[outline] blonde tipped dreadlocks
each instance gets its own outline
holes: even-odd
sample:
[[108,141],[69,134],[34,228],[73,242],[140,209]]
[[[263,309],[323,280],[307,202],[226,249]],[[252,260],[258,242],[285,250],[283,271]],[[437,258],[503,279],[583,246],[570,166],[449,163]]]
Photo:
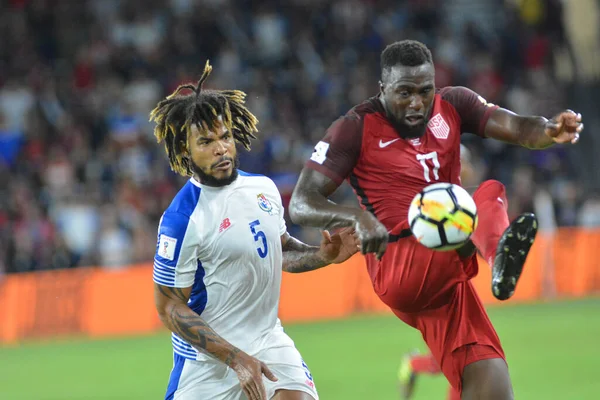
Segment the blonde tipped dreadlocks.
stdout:
[[[170,95],[160,102],[150,113],[150,120],[155,122],[154,134],[158,143],[164,141],[171,168],[175,172],[185,176],[193,175],[188,150],[188,138],[193,124],[201,131],[206,132],[213,129],[220,114],[223,124],[232,133],[235,140],[240,143],[249,151],[252,140],[256,138],[258,119],[244,106],[246,94],[238,90],[203,90],[203,85],[213,69],[207,60],[203,73],[196,86],[190,83],[181,85]],[[186,88],[193,93],[183,95],[179,93]]]

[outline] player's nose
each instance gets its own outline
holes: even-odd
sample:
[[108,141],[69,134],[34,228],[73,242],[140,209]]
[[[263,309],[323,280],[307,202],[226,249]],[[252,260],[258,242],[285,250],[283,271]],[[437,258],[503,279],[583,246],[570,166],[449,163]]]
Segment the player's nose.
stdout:
[[220,141],[216,141],[215,143],[214,150],[214,154],[218,156],[220,156],[226,154],[228,150],[226,145],[222,142]]
[[411,101],[409,107],[409,109],[416,111],[420,111],[423,107],[424,105],[422,97],[418,95],[414,95],[413,97],[412,95]]

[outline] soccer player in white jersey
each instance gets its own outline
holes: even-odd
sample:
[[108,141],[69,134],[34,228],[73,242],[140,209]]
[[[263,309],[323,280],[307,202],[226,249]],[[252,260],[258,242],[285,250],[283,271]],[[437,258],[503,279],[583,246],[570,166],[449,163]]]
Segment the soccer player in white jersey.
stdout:
[[155,304],[161,319],[172,332],[174,363],[166,395],[166,400],[234,400],[238,399],[317,400],[318,396],[311,373],[291,339],[285,334],[277,316],[282,271],[303,272],[317,269],[329,264],[343,262],[359,250],[353,230],[345,230],[333,235],[324,232],[320,247],[308,246],[287,234],[281,197],[274,183],[267,177],[245,173],[237,169],[236,142],[249,149],[258,121],[243,105],[245,94],[239,91],[203,90],[202,85],[212,70],[208,62],[197,85],[181,85],[172,95],[161,101],[151,113],[151,120],[156,123],[155,136],[164,143],[171,167],[177,173],[190,177],[161,218],[154,265]]

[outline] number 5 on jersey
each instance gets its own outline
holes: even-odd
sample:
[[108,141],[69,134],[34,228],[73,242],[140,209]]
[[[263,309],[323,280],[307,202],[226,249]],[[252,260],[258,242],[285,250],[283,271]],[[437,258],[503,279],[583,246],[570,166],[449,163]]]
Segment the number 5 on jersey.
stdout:
[[262,246],[257,248],[258,255],[262,258],[266,257],[268,253],[268,247],[265,233],[256,227],[260,225],[260,220],[255,220],[249,224],[250,229],[256,243],[257,242],[262,241]]
[[438,158],[437,152],[431,152],[426,154],[417,154],[416,157],[422,166],[424,170],[424,177],[426,182],[431,182],[430,169],[427,163],[428,159],[433,165],[433,176],[436,181],[439,180],[439,176],[438,172],[440,168],[440,164]]

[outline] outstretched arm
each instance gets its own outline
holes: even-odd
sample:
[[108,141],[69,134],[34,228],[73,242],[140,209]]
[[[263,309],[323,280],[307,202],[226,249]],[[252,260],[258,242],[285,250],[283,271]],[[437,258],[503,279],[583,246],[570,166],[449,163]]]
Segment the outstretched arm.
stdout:
[[531,149],[544,149],[556,143],[576,143],[583,128],[581,115],[569,110],[560,113],[549,120],[543,117],[535,116],[521,116],[503,108],[497,108],[491,115],[485,127],[484,134],[487,137],[499,140],[505,142],[518,145]]

